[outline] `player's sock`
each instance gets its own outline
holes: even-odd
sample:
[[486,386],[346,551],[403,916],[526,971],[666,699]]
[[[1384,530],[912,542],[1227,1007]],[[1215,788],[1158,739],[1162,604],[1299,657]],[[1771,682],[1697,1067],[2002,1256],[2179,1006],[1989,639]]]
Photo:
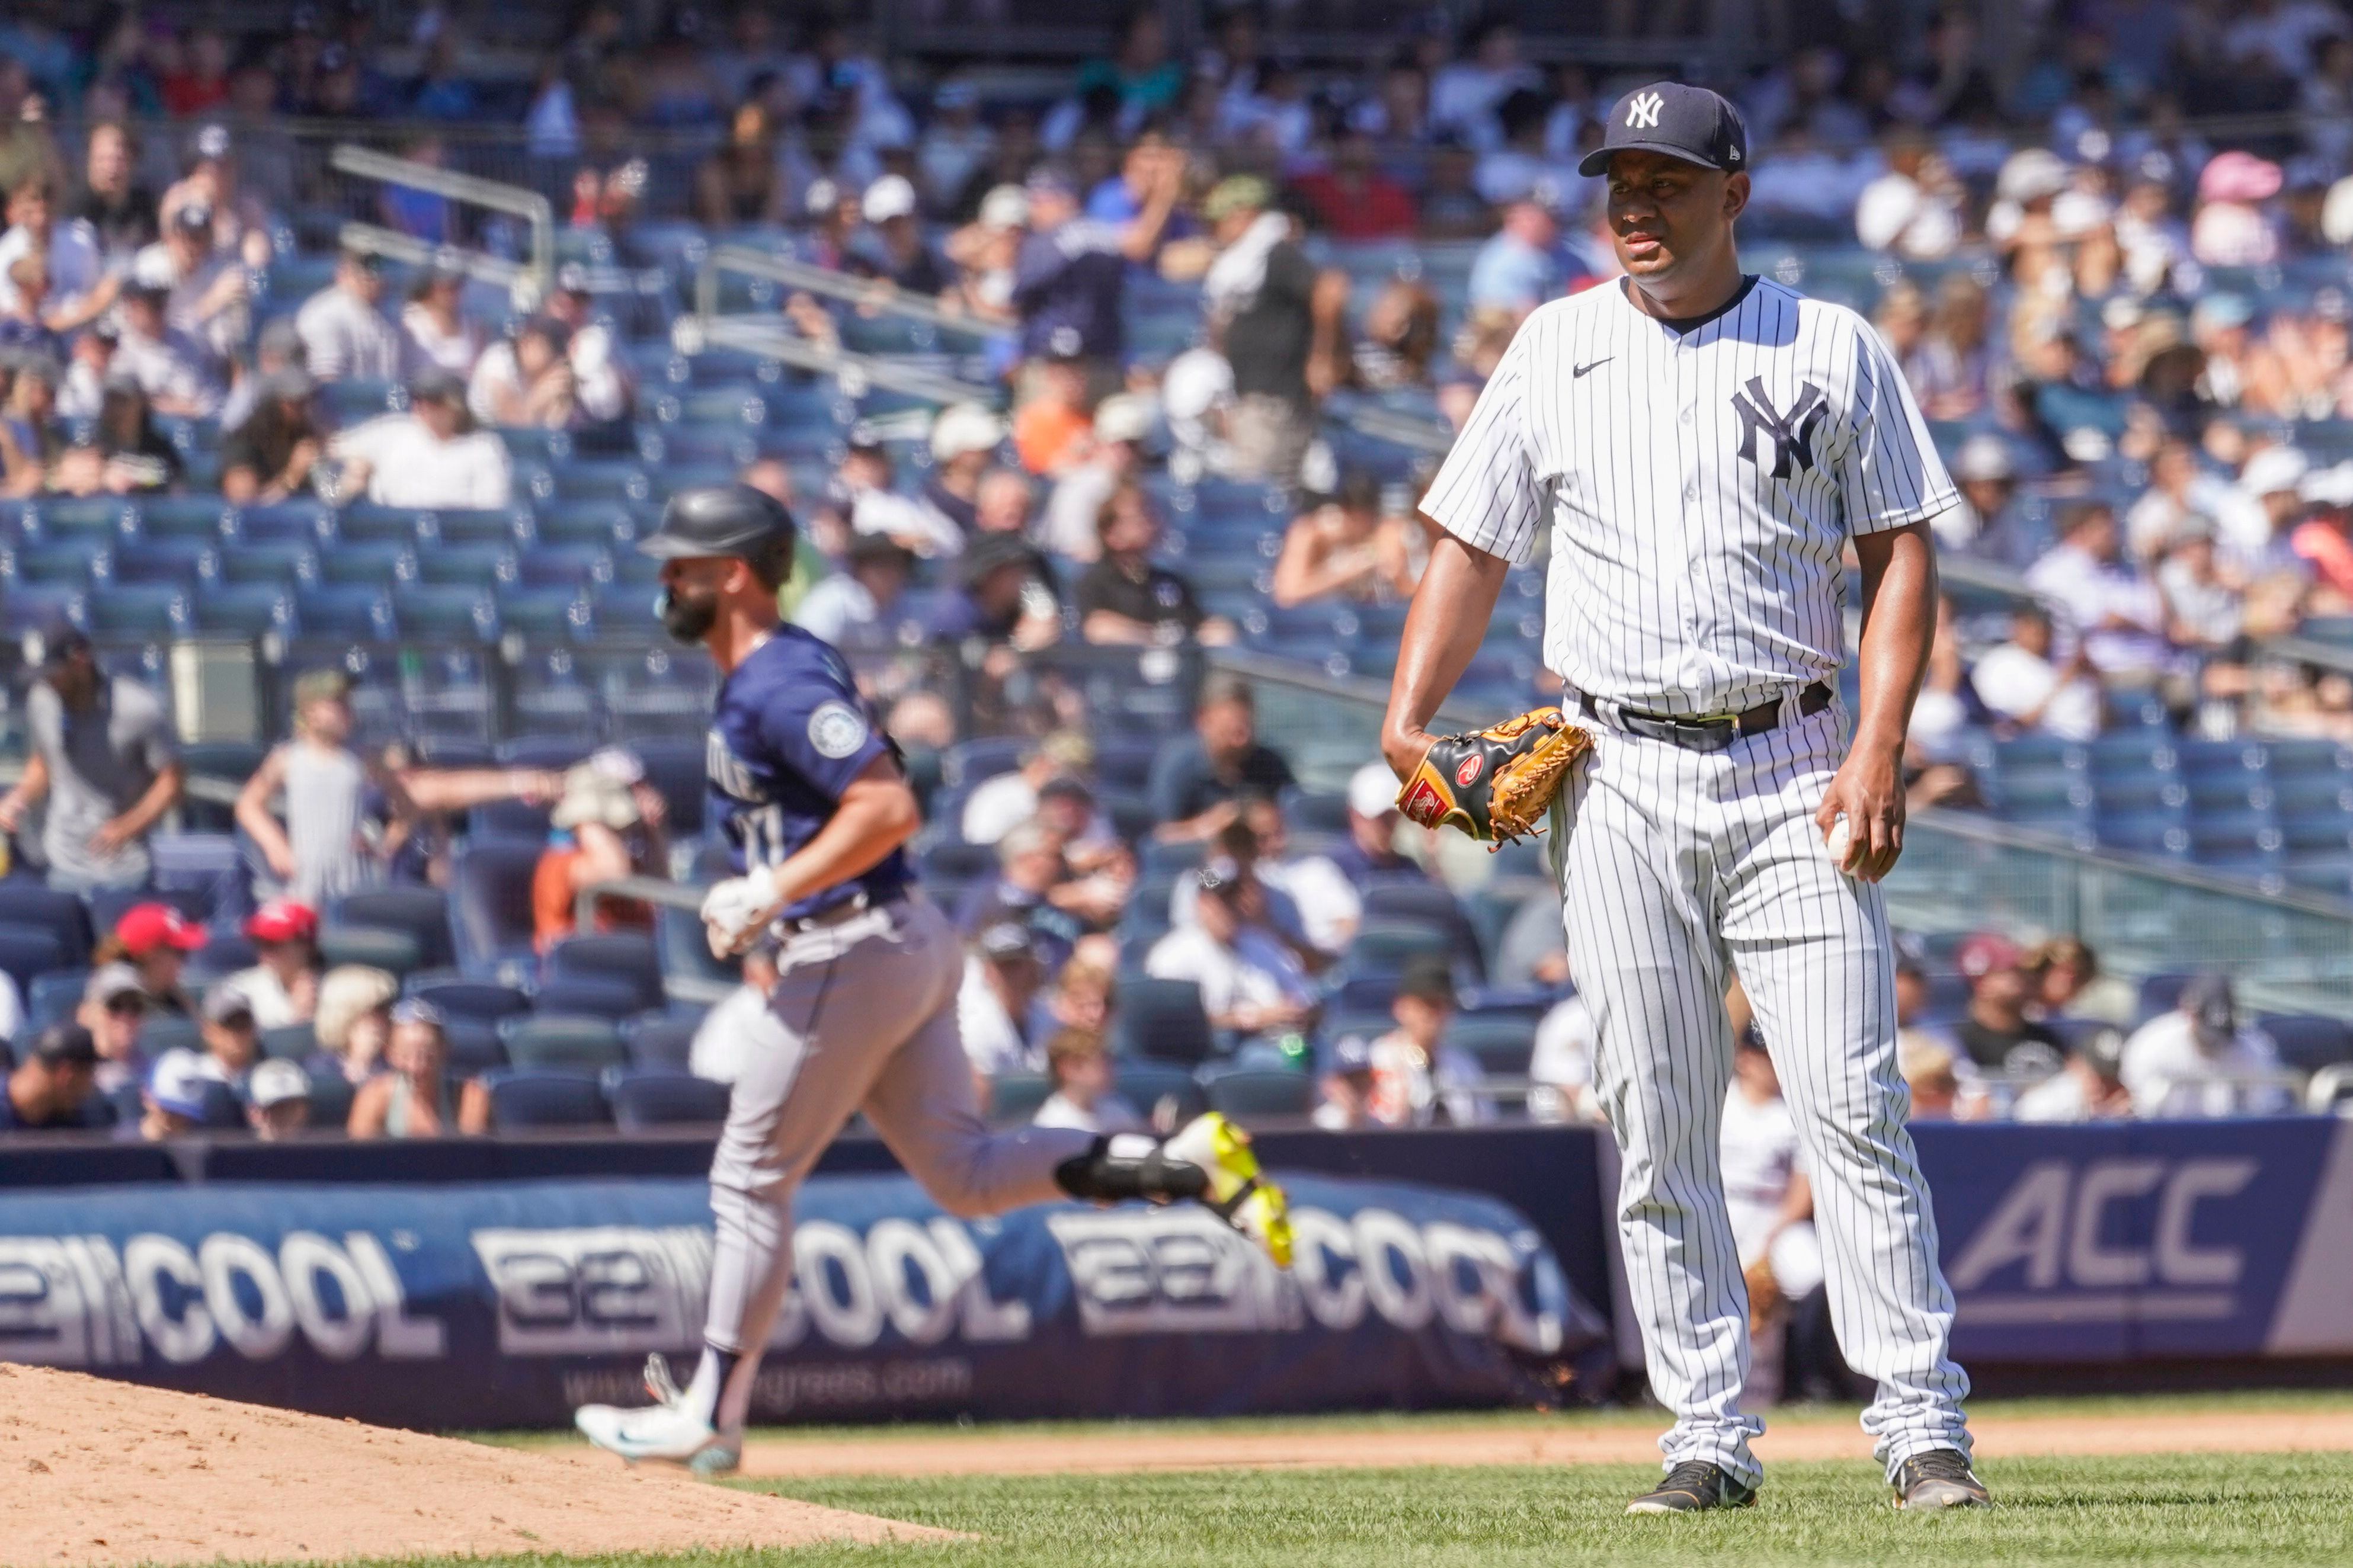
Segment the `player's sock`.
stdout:
[[1097,1203],[1138,1199],[1160,1203],[1205,1197],[1209,1189],[1209,1174],[1195,1163],[1167,1159],[1163,1153],[1160,1141],[1142,1134],[1124,1133],[1099,1136],[1090,1152],[1062,1162],[1054,1171],[1056,1183],[1072,1197]]
[[706,1343],[694,1375],[683,1393],[681,1402],[683,1407],[695,1413],[707,1422],[713,1420],[722,1394],[741,1359],[736,1352],[723,1350]]

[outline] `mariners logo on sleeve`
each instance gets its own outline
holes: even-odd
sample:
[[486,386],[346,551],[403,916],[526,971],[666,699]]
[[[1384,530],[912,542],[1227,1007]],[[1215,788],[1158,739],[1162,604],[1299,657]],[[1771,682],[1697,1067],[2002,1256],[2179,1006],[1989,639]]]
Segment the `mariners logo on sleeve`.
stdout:
[[865,719],[847,702],[833,700],[819,705],[811,714],[807,728],[808,741],[818,755],[836,761],[852,755],[865,743],[869,731]]

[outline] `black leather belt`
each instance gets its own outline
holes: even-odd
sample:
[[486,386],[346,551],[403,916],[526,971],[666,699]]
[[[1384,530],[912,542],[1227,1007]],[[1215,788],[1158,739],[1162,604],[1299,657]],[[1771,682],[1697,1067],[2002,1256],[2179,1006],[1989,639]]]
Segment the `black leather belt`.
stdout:
[[1829,707],[1834,697],[1829,684],[1818,681],[1800,689],[1793,699],[1773,699],[1739,713],[1705,718],[1681,718],[1646,713],[1620,708],[1613,710],[1609,720],[1603,721],[1591,694],[1579,694],[1578,710],[1587,718],[1609,724],[1624,731],[1695,752],[1715,752],[1726,748],[1736,741],[1774,731],[1782,721],[1785,710],[1793,700],[1799,718],[1810,716]]

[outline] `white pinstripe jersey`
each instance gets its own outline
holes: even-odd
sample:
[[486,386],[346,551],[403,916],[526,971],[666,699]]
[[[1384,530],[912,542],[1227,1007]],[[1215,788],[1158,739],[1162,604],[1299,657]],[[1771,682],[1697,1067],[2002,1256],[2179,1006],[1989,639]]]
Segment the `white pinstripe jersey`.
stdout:
[[1955,503],[1956,494],[1917,406],[1881,338],[1856,312],[1753,277],[1723,310],[1674,324],[1644,315],[1626,298],[1623,280],[1541,306],[1519,330],[1422,503],[1427,515],[1471,545],[1522,564],[1532,556],[1541,521],[1552,528],[1544,662],[1577,689],[1644,711],[1691,717],[1740,710],[1837,671],[1845,659],[1841,550],[1848,537],[1926,520]]

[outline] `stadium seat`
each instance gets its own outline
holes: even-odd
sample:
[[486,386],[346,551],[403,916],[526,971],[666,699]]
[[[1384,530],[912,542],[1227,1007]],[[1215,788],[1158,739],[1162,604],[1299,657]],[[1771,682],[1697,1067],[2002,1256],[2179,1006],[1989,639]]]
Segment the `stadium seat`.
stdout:
[[1236,1068],[1208,1077],[1203,1086],[1208,1107],[1247,1124],[1266,1120],[1305,1117],[1314,1110],[1316,1085],[1312,1075],[1301,1071],[1275,1068]]
[[333,900],[324,913],[328,921],[343,926],[380,928],[406,932],[415,940],[420,958],[413,967],[444,969],[455,961],[448,899],[439,889],[415,887],[387,887],[350,893]]
[[1529,1071],[1535,1031],[1535,1025],[1525,1019],[1505,1016],[1458,1015],[1451,1026],[1445,1042],[1476,1059],[1483,1075],[1499,1078],[1525,1078]]
[[355,1088],[339,1070],[319,1070],[309,1073],[310,1099],[308,1127],[314,1131],[341,1131],[347,1128]]
[[426,966],[424,951],[416,937],[408,931],[385,927],[344,925],[330,920],[321,924],[318,941],[322,960],[330,966],[353,964],[383,970],[398,977]]
[[1042,1074],[1020,1072],[1001,1074],[991,1080],[987,1110],[988,1121],[995,1127],[1008,1127],[1027,1124],[1051,1092],[1050,1081]]
[[1379,921],[1425,925],[1442,931],[1449,942],[1453,961],[1474,978],[1482,978],[1486,969],[1475,930],[1452,891],[1442,884],[1416,878],[1382,878],[1374,879],[1362,892],[1365,922]]
[[2269,1013],[2258,1015],[2255,1022],[2274,1042],[2284,1065],[2306,1073],[2353,1059],[2353,1032],[2344,1020],[2326,1016]]
[[673,1070],[636,1068],[608,1073],[604,1083],[615,1121],[623,1131],[635,1132],[680,1126],[714,1126],[726,1121],[731,1095],[727,1086]]
[[195,1121],[198,1127],[207,1131],[242,1130],[248,1126],[244,1105],[235,1089],[225,1082],[206,1079],[201,1085],[202,1110]]
[[142,1026],[140,1041],[142,1051],[152,1060],[171,1050],[183,1048],[196,1051],[204,1049],[200,1028],[195,1019],[176,1014],[151,1012]]
[[1432,954],[1451,960],[1454,943],[1446,931],[1430,923],[1367,919],[1359,926],[1344,956],[1342,969],[1348,977],[1399,974],[1413,958]]
[[346,638],[357,641],[384,642],[393,640],[394,626],[389,600],[383,593],[366,586],[324,585],[297,589],[293,596],[293,616],[301,632],[305,636]]
[[37,976],[24,996],[27,1028],[37,1031],[50,1025],[72,1020],[79,1007],[90,973],[89,970],[77,968],[54,971]]
[[475,977],[492,978],[502,963],[533,962],[531,884],[544,845],[536,840],[476,838],[459,849],[453,858],[450,876],[452,923],[460,970]]
[[607,1124],[607,1109],[596,1079],[588,1072],[547,1069],[522,1066],[488,1072],[481,1079],[490,1095],[491,1126],[497,1131],[542,1128],[590,1127]]
[[665,1014],[649,1014],[629,1020],[621,1030],[631,1066],[642,1069],[687,1070],[699,1021]]
[[444,1032],[448,1047],[448,1071],[459,1078],[477,1077],[510,1065],[510,1059],[495,1023],[477,1017],[449,1015],[444,1018]]
[[531,997],[521,988],[494,982],[469,979],[448,971],[409,975],[405,989],[408,996],[432,1005],[448,1018],[468,1018],[493,1025],[507,1017],[526,1014],[532,1010]]
[[259,1045],[263,1056],[274,1059],[285,1059],[301,1063],[320,1048],[311,1026],[308,1023],[299,1023],[259,1031]]
[[534,996],[534,1012],[608,1019],[617,1022],[646,1011],[645,994],[638,981],[632,976],[578,973],[554,976],[542,983]]
[[609,1017],[536,1013],[502,1021],[498,1028],[509,1059],[519,1068],[562,1068],[594,1072],[626,1064],[628,1058],[617,1027]]
[[[0,879],[0,925],[30,928],[47,932],[55,939],[64,962],[77,966],[87,963],[93,943],[93,923],[82,900],[72,893],[54,889],[30,877],[19,876]],[[111,931],[111,921],[101,929]]]
[[66,944],[58,932],[46,928],[8,922],[0,924],[0,969],[15,982],[20,996],[29,991],[33,980],[38,975],[72,967]]
[[545,957],[551,983],[582,981],[635,988],[636,1005],[628,1010],[629,1014],[659,1009],[667,1000],[659,952],[652,937],[634,933],[579,934],[555,942]]
[[1145,1058],[1194,1067],[1216,1055],[1217,1046],[1197,984],[1190,981],[1123,977],[1119,983],[1114,1024],[1114,1050],[1123,1058]]
[[2185,972],[2158,972],[2145,976],[2140,983],[2137,993],[2136,1022],[2141,1022],[2176,1008],[2183,989],[2194,976]]
[[1178,1127],[1207,1110],[1207,1099],[1192,1072],[1177,1065],[1132,1058],[1116,1060],[1114,1091],[1148,1121],[1163,1100],[1174,1100],[1176,1122]]

